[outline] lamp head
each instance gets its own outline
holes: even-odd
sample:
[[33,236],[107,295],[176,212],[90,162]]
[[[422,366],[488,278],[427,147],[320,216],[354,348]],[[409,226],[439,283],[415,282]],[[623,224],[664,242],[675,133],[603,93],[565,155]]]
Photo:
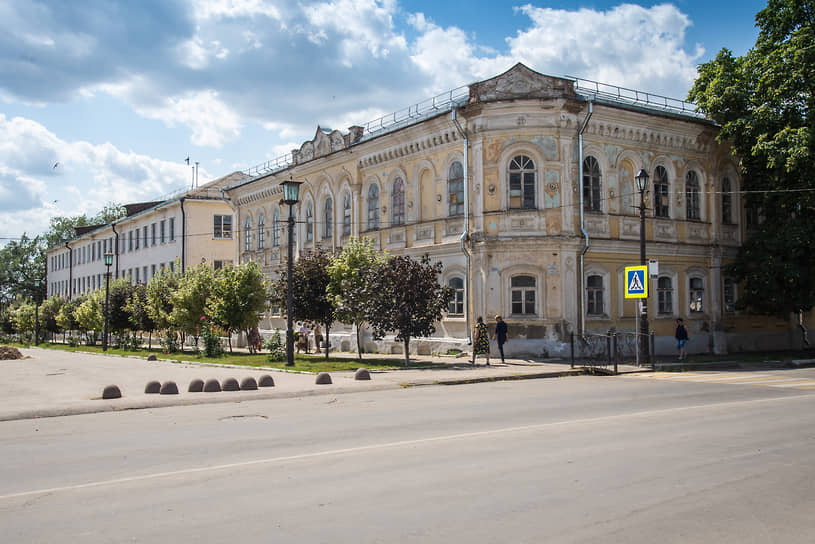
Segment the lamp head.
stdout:
[[284,196],[283,194],[283,203],[287,204],[291,206],[297,203],[299,198],[299,188],[302,183],[290,179],[279,184],[283,187]]
[[108,252],[104,254],[104,262],[105,266],[109,267],[112,265],[113,261],[113,254]]
[[649,176],[647,172],[643,169],[641,169],[636,176],[635,179],[638,190],[642,192],[646,190],[648,186]]

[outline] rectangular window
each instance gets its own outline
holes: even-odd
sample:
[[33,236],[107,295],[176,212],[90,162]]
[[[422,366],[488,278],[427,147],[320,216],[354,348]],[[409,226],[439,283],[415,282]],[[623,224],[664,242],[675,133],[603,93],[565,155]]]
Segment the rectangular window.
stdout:
[[213,262],[213,266],[214,270],[217,270],[231,264],[231,260],[214,260]]
[[151,277],[155,277],[156,271],[156,266],[157,265],[153,264],[151,266]]
[[135,279],[136,283],[139,283],[140,281],[140,272],[138,267],[136,267],[135,270]]
[[156,223],[152,223],[151,226],[151,245],[154,246],[157,244],[157,227]]
[[139,228],[135,229],[135,248],[137,251],[140,247],[140,232],[141,232]]
[[700,278],[691,278],[689,287],[690,303],[690,313],[699,313],[704,311],[703,305],[704,295],[704,281]]
[[142,267],[142,273],[143,279],[145,283],[148,281],[148,265],[147,267],[146,265]]
[[232,239],[232,215],[214,215],[213,232],[213,237],[219,239]]
[[657,283],[658,309],[658,314],[669,315],[673,313],[673,292],[672,279],[669,277],[659,277]]
[[146,249],[148,246],[148,227],[149,226],[145,225],[142,230],[142,234],[143,246]]
[[174,262],[172,261],[171,260],[168,264],[170,271],[174,271]]
[[604,296],[603,277],[598,275],[592,275],[587,278],[587,314],[590,315],[599,316],[604,315]]
[[166,242],[165,236],[166,230],[166,220],[161,220],[160,225],[160,243],[163,244]]
[[175,241],[175,218],[170,217],[169,222],[169,240],[170,242]]
[[529,276],[516,276],[511,279],[511,310],[513,315],[535,315],[535,310],[536,278]]
[[134,241],[133,231],[131,229],[128,234],[128,251],[131,252],[133,251],[134,247],[133,243]]

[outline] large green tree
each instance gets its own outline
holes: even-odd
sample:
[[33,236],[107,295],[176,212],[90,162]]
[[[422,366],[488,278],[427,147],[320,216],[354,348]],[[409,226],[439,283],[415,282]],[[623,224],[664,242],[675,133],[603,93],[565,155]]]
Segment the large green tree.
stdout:
[[29,238],[25,233],[20,239],[11,241],[0,249],[0,304],[6,304],[18,297],[32,300],[36,298],[41,301],[45,299],[46,287],[46,260],[43,243],[40,237]]
[[[325,342],[329,343],[330,326],[335,319],[335,298],[329,295],[328,288],[331,279],[329,269],[332,263],[331,256],[325,252],[318,252],[302,258],[293,263],[292,285],[293,299],[292,319],[297,320],[316,322],[324,326],[325,332]],[[273,306],[286,308],[287,302],[287,289],[288,273],[285,269],[278,280],[272,283],[270,291],[270,300]],[[328,360],[330,350],[326,348],[325,355]]]
[[362,240],[351,238],[348,243],[343,249],[331,262],[328,269],[330,280],[328,286],[328,293],[334,302],[336,319],[345,324],[350,324],[355,327],[358,353],[358,359],[362,361],[362,346],[360,336],[360,330],[367,318],[367,311],[377,294],[368,281],[368,277],[384,262],[385,256],[374,249],[373,241],[367,238]]
[[226,333],[229,338],[229,348],[232,353],[231,332],[236,331],[243,331],[248,335],[249,331],[259,323],[260,315],[266,308],[268,303],[267,283],[258,265],[252,261],[238,266],[227,266],[217,271],[213,285],[212,296],[207,305],[207,313]]
[[211,297],[215,278],[212,268],[204,262],[194,267],[187,269],[183,275],[179,277],[178,288],[169,294],[172,306],[172,321],[183,331],[194,336],[197,342],[201,318],[206,315],[206,306]]
[[739,305],[757,313],[784,315],[809,311],[815,304],[815,253],[812,241],[815,218],[815,136],[812,113],[815,108],[815,2],[807,0],[769,0],[766,8],[757,14],[756,19],[760,32],[754,47],[743,56],[735,57],[730,50],[723,49],[714,60],[699,67],[699,76],[688,96],[699,108],[720,125],[719,139],[731,143],[740,161],[747,220],[747,237],[728,273],[741,283]]
[[441,262],[431,263],[430,258],[426,255],[419,260],[406,256],[396,256],[389,259],[376,270],[368,275],[367,281],[377,295],[371,301],[367,310],[367,318],[374,330],[375,336],[381,337],[388,331],[396,331],[396,341],[402,341],[404,345],[405,365],[409,364],[409,346],[411,337],[431,336],[435,331],[435,324],[440,321],[454,292],[452,288],[440,284],[439,279],[442,269]]

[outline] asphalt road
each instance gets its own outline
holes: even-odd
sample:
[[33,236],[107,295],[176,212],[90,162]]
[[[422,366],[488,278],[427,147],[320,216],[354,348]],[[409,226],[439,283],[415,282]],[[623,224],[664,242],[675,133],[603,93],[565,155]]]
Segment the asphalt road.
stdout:
[[[674,542],[815,542],[815,390],[750,383],[580,376],[558,379],[427,387],[226,404],[185,406],[0,423],[0,542],[196,542],[362,542],[548,542]],[[815,376],[812,369],[791,371],[802,385]]]

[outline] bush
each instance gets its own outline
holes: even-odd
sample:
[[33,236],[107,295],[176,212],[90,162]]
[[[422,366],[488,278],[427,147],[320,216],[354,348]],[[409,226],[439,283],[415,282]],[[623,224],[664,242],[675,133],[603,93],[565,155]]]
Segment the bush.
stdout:
[[210,322],[202,317],[200,331],[201,329],[201,339],[203,340],[204,348],[204,355],[207,357],[221,357],[224,353],[220,338],[216,331],[212,327]]
[[285,342],[282,341],[281,334],[279,329],[275,329],[274,334],[263,343],[263,347],[270,352],[267,359],[271,362],[278,362],[286,359],[286,349]]

